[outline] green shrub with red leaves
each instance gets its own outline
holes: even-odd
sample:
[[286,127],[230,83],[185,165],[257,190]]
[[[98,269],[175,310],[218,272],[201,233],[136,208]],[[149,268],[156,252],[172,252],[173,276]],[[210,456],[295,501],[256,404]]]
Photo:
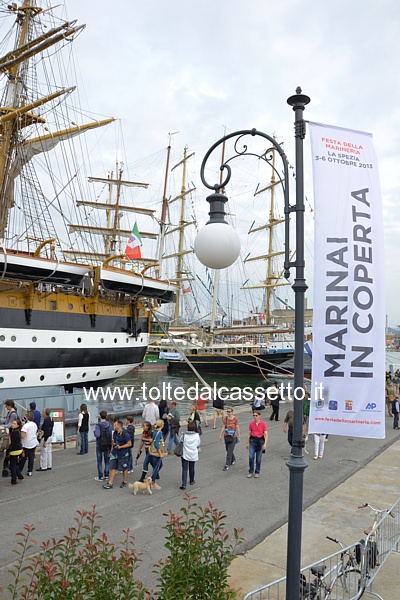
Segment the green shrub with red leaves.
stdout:
[[7,586],[9,600],[121,600],[228,600],[236,598],[236,594],[228,587],[228,568],[238,544],[242,541],[240,529],[234,529],[232,538],[226,531],[226,516],[222,511],[218,511],[210,501],[204,509],[195,503],[196,498],[185,493],[185,504],[178,515],[167,513],[166,544],[169,554],[166,559],[162,559],[155,565],[158,576],[158,588],[153,594],[135,578],[135,572],[141,561],[139,553],[134,549],[134,539],[128,528],[122,531],[123,539],[117,544],[111,543],[99,524],[100,516],[93,505],[91,511],[77,511],[74,524],[60,540],[53,538],[40,544],[33,538],[35,530],[34,525],[25,525],[22,532],[16,533],[20,540],[13,551],[16,555],[15,566],[9,571],[14,581]]
[[[16,566],[10,572],[15,580],[8,587],[11,600],[109,600],[116,598],[127,600],[150,600],[151,596],[141,583],[134,578],[134,572],[141,560],[133,545],[134,539],[130,534],[128,529],[123,531],[124,539],[117,545],[111,543],[105,533],[101,533],[98,523],[100,517],[93,505],[91,511],[77,511],[76,525],[68,529],[68,533],[58,540],[53,538],[40,544],[32,537],[36,529],[31,525],[24,525],[24,531],[17,534],[21,539],[14,551],[17,556]],[[27,555],[32,551],[36,552],[31,556]]]
[[211,502],[204,508],[196,504],[195,499],[188,494],[185,494],[186,505],[180,509],[181,515],[176,515],[170,511],[164,515],[169,519],[164,527],[167,532],[166,545],[170,555],[165,559],[161,559],[155,568],[158,575],[158,600],[228,600],[236,598],[236,593],[228,587],[228,568],[234,556],[235,549],[241,542],[241,529],[235,527],[232,538],[226,530],[226,516],[222,511],[218,511]]

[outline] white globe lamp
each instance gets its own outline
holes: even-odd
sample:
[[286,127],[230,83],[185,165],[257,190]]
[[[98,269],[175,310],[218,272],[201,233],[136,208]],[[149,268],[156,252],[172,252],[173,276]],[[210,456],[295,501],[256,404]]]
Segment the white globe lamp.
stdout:
[[214,223],[209,223],[197,234],[194,244],[194,252],[202,264],[212,269],[223,269],[232,265],[238,259],[240,252],[240,239],[235,229],[227,223],[216,222]]
[[202,230],[198,234],[194,243],[194,252],[201,263],[210,268],[215,269],[223,269],[232,265],[237,259],[240,253],[240,239],[235,229],[225,221],[225,204],[228,200],[226,196],[216,191],[206,199],[210,205],[210,209],[209,213],[210,219]]

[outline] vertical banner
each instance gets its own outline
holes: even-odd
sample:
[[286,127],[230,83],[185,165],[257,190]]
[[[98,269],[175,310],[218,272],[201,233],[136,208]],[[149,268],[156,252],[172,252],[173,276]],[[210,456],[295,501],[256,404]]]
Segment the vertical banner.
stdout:
[[378,167],[371,134],[310,122],[315,206],[315,251],[313,318],[312,391],[309,432],[372,438],[385,438],[385,331],[383,225]]

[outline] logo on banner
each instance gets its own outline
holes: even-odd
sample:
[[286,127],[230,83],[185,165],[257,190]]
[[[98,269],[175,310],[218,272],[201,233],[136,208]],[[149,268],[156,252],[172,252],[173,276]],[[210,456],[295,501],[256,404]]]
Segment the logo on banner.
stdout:
[[321,399],[320,399],[315,402],[316,409],[317,408],[319,410],[323,409],[324,405],[324,401]]
[[329,403],[329,410],[337,410],[338,408],[338,402],[335,400],[330,400]]
[[348,411],[352,411],[353,409],[353,401],[351,400],[346,400],[345,403],[345,410]]
[[377,404],[375,403],[368,403],[365,408],[365,410],[375,410],[377,406]]

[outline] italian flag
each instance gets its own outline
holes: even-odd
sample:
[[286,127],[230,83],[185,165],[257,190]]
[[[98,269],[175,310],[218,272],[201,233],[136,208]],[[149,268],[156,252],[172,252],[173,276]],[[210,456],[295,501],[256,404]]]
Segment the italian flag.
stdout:
[[141,259],[141,250],[140,246],[142,245],[141,237],[136,223],[135,221],[131,234],[130,238],[128,240],[126,248],[125,253],[128,258],[135,259]]

